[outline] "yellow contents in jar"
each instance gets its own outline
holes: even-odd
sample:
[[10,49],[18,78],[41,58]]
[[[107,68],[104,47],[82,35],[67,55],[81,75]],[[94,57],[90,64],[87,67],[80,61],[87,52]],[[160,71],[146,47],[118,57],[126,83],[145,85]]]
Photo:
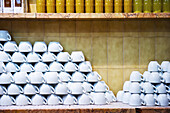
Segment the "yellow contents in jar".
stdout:
[[65,13],[65,0],[56,0],[56,12],[59,13]]
[[105,0],[105,13],[112,13],[113,11],[113,0]]
[[132,13],[132,0],[124,0],[124,13]]
[[94,11],[94,0],[85,0],[85,9],[86,13],[93,13]]
[[74,13],[74,0],[66,0],[66,13]]
[[47,12],[48,13],[55,13],[55,0],[46,0],[47,4],[46,2]]
[[84,0],[76,0],[76,13],[84,13]]
[[45,13],[45,0],[37,0],[36,4],[37,12],[38,13]]
[[103,0],[95,0],[95,13],[103,13]]
[[122,0],[114,0],[114,12],[117,13],[121,13],[122,11]]

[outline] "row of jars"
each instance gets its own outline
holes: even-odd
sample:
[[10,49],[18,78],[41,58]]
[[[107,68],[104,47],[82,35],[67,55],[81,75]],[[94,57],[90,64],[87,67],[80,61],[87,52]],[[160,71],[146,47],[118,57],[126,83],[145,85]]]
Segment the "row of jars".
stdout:
[[[37,5],[37,12],[40,13],[45,13],[46,10],[48,14],[49,13],[55,13],[55,11],[58,13],[75,13],[73,12],[80,13],[114,13],[123,13],[121,12],[128,13],[132,13],[130,12],[139,13],[143,12],[145,13],[149,13],[153,11],[154,13],[158,13],[162,11],[166,13],[170,12],[170,0],[148,0],[108,0],[37,0],[36,7]],[[123,10],[124,8],[124,12]]]

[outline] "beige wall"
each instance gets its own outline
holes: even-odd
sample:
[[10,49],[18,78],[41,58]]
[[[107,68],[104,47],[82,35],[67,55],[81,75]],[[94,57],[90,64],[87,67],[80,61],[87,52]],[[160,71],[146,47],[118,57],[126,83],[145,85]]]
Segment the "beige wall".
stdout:
[[130,73],[134,70],[138,70],[142,73],[147,70],[147,66],[150,60],[158,60],[160,64],[164,60],[170,60],[170,21],[167,19],[130,19],[124,19],[120,20],[90,20],[86,21],[82,20],[73,20],[69,21],[57,20],[20,20],[16,20],[12,21],[8,20],[0,20],[0,29],[5,29],[9,31],[12,35],[14,40],[18,43],[21,41],[31,41],[32,45],[36,41],[45,41],[47,44],[51,41],[58,41],[64,46],[64,51],[68,51],[70,53],[75,50],[79,50],[83,51],[87,60],[91,61],[93,66],[93,70],[96,70],[102,76],[104,81],[108,84],[111,90],[116,94],[118,90],[122,89],[124,81],[129,80]]

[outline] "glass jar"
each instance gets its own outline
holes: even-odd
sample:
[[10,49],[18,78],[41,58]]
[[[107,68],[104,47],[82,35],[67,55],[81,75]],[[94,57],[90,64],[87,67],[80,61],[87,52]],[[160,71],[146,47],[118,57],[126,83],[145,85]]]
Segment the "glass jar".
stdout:
[[166,13],[170,13],[170,0],[163,0],[163,12]]
[[45,0],[37,0],[36,3],[37,13],[45,13]]
[[113,13],[113,0],[105,0],[105,13]]
[[85,0],[85,12],[88,13],[93,13],[94,11],[94,0]]
[[84,0],[76,0],[76,13],[84,13]]
[[46,0],[47,13],[55,13],[55,0]]
[[160,13],[161,11],[161,0],[153,0],[153,12],[156,13]]
[[142,11],[142,0],[133,0],[133,9],[134,13],[141,13]]
[[124,0],[124,13],[132,13],[132,0]]
[[103,13],[103,0],[95,0],[95,13]]
[[66,13],[74,13],[74,0],[66,0]]
[[65,0],[56,0],[56,12],[59,13],[65,13]]
[[122,11],[122,0],[114,0],[114,12],[117,13],[121,13]]
[[144,0],[143,7],[144,14],[145,13],[151,13],[152,9],[152,0]]

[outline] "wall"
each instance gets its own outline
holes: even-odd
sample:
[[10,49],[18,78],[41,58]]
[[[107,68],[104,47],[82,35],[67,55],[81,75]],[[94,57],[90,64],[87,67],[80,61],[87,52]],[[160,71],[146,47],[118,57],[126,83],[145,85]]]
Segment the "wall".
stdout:
[[156,60],[160,63],[164,60],[170,60],[170,21],[163,19],[128,19],[120,20],[72,20],[68,21],[54,20],[12,20],[14,21],[6,20],[0,20],[0,29],[5,29],[9,31],[12,35],[14,40],[19,44],[20,41],[30,41],[32,44],[36,41],[45,41],[47,44],[51,41],[59,41],[63,46],[65,51],[71,52],[77,50],[83,51],[87,61],[88,60],[91,61],[94,70],[98,72],[102,76],[104,81],[108,84],[111,90],[116,94],[118,90],[122,89],[124,81],[129,80],[130,73],[134,70],[139,70],[142,74],[147,68],[148,63],[152,60]]

